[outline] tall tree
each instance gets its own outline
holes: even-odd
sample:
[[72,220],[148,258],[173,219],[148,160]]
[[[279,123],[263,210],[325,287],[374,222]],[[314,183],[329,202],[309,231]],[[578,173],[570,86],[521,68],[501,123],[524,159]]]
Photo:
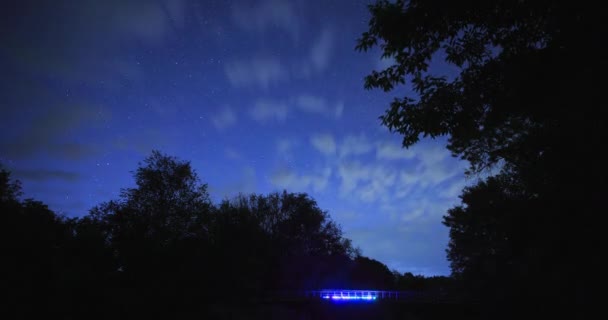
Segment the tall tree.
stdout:
[[154,150],[134,173],[136,187],[123,189],[118,200],[101,204],[91,210],[91,218],[99,224],[106,233],[106,239],[116,253],[120,269],[126,281],[133,281],[142,288],[154,288],[159,290],[155,293],[170,294],[176,285],[187,287],[201,282],[204,251],[208,236],[208,229],[211,207],[206,185],[200,182],[196,173],[188,163]]
[[[606,124],[606,108],[601,107],[601,84],[608,68],[608,56],[598,39],[606,38],[607,30],[602,27],[604,12],[597,3],[587,2],[495,0],[491,1],[444,1],[398,0],[393,2],[379,1],[370,6],[371,17],[368,30],[359,40],[357,48],[365,51],[379,45],[384,58],[394,59],[394,64],[385,70],[373,71],[365,80],[365,87],[390,91],[404,84],[411,85],[416,95],[395,99],[381,119],[384,125],[403,136],[403,146],[409,147],[424,137],[449,136],[447,147],[454,155],[470,161],[470,173],[478,173],[490,168],[499,168],[501,175],[464,191],[463,206],[452,209],[444,220],[451,229],[451,240],[448,254],[455,274],[467,274],[482,278],[493,270],[496,278],[508,279],[515,274],[528,274],[526,289],[544,287],[546,300],[583,302],[588,298],[592,281],[583,274],[598,270],[599,260],[591,244],[600,242],[598,227],[593,216],[602,205],[608,177],[605,165],[608,159],[602,151]],[[440,60],[458,69],[457,75],[446,74],[431,62]],[[567,288],[567,295],[557,293],[560,286]]]

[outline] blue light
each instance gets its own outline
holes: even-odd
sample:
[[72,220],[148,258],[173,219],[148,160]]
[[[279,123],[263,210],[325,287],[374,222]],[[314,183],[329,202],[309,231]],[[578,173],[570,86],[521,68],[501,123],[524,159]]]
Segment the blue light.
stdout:
[[375,291],[373,294],[371,292],[362,290],[324,290],[324,292],[320,294],[321,299],[336,301],[364,301],[366,302],[375,301],[377,298]]

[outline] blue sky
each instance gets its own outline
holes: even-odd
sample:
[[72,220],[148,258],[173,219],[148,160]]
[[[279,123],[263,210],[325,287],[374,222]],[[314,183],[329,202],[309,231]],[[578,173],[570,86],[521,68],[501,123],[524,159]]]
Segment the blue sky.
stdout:
[[[365,1],[160,1],[5,1],[0,11],[0,33],[5,40],[0,50],[0,135],[0,161],[23,183],[25,195],[44,201],[53,209],[68,216],[81,216],[98,203],[117,198],[121,188],[134,185],[130,172],[154,149],[190,161],[216,201],[242,193],[264,193],[283,190],[309,193],[338,223],[364,254],[387,264],[391,268],[429,275],[450,273],[445,253],[449,230],[441,225],[441,216],[458,201],[458,193],[467,182],[463,174],[466,164],[451,157],[444,140],[424,140],[411,149],[401,149],[401,139],[381,126],[378,119],[393,98],[411,93],[405,85],[389,93],[363,90],[363,76],[390,64],[390,60],[380,60],[379,51],[365,53],[355,52],[356,39],[366,30],[369,17]],[[457,72],[445,64],[433,63],[435,73],[450,76]]]

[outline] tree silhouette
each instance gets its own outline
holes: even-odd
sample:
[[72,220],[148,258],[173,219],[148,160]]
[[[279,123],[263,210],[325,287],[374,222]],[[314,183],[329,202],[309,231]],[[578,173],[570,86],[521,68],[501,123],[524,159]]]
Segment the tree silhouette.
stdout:
[[[590,89],[596,86],[606,67],[606,58],[600,54],[599,44],[593,40],[604,34],[598,9],[591,5],[574,5],[552,1],[523,2],[517,1],[484,1],[483,6],[474,1],[400,1],[379,1],[370,6],[371,18],[368,29],[358,41],[357,50],[368,50],[375,46],[381,46],[383,58],[393,58],[395,64],[385,70],[373,71],[365,80],[365,88],[380,88],[388,92],[408,79],[417,95],[394,100],[381,120],[388,128],[403,135],[403,145],[407,147],[417,142],[420,136],[435,137],[448,134],[450,138],[448,147],[454,154],[470,161],[473,171],[478,171],[504,160],[510,165],[533,162],[543,158],[543,153],[550,145],[548,140],[561,139],[577,133],[563,128],[566,123],[585,130],[588,140],[591,133],[596,133],[603,121],[588,116],[599,115],[593,103],[598,95]],[[456,67],[461,72],[454,78],[430,68],[431,59],[442,59]],[[595,62],[594,67],[576,65],[583,57]]]
[[318,288],[328,281],[340,282],[337,270],[340,266],[348,265],[355,252],[351,245],[350,240],[343,237],[341,229],[330,219],[328,214],[317,206],[316,202],[305,194],[284,193],[273,193],[266,196],[260,195],[240,196],[230,202],[225,202],[220,208],[220,214],[218,218],[226,219],[226,214],[231,214],[236,218],[247,221],[245,225],[256,226],[256,236],[260,242],[266,244],[266,250],[257,250],[261,256],[248,258],[249,263],[261,257],[266,261],[268,267],[275,271],[266,274],[267,283],[273,288],[290,289]]
[[357,256],[354,260],[354,265],[351,271],[352,285],[356,288],[374,288],[380,290],[390,290],[395,288],[395,277],[386,265],[376,260],[361,256]]
[[188,162],[153,151],[134,173],[136,187],[123,189],[118,200],[104,203],[92,209],[90,214],[91,218],[105,233],[106,241],[115,253],[120,277],[120,285],[125,288],[134,288],[136,298],[131,301],[132,305],[151,306],[147,311],[164,308],[155,312],[165,311],[172,308],[174,304],[196,297],[206,280],[206,256],[211,205],[205,184],[200,183],[196,174]]
[[[394,59],[394,64],[385,70],[373,71],[365,80],[365,87],[389,91],[408,81],[417,95],[395,99],[381,119],[384,125],[403,136],[403,146],[409,147],[424,137],[449,136],[447,148],[455,155],[469,161],[471,174],[497,167],[501,174],[464,191],[463,206],[452,209],[444,220],[451,229],[451,240],[448,252],[454,274],[465,279],[480,298],[513,304],[526,302],[538,309],[552,310],[556,304],[573,305],[572,312],[583,312],[594,286],[588,270],[599,270],[600,263],[591,243],[600,243],[598,225],[594,223],[594,212],[604,207],[601,195],[606,191],[606,155],[600,154],[606,123],[606,108],[597,108],[597,101],[602,101],[599,85],[607,70],[608,63],[605,52],[595,40],[606,37],[606,30],[601,25],[603,11],[596,4],[549,1],[524,2],[520,1],[379,1],[370,6],[371,18],[368,31],[359,39],[357,50],[368,50],[379,45],[383,57]],[[458,70],[457,74],[446,74],[432,64],[431,60],[450,64]],[[487,294],[490,287],[496,294]]]
[[2,312],[18,311],[20,315],[27,317],[34,314],[35,310],[62,310],[55,302],[68,297],[67,292],[61,289],[72,284],[59,282],[70,264],[65,258],[65,246],[70,240],[72,235],[64,219],[53,212],[42,202],[31,199],[20,200],[21,186],[19,181],[11,181],[9,172],[2,168],[0,175],[0,238],[4,260],[1,267],[3,290],[7,294],[3,304]]
[[466,188],[461,197],[463,204],[449,210],[444,219],[444,224],[450,228],[450,239],[448,254],[454,276],[465,280],[477,292],[497,300],[517,299],[528,295],[537,299],[541,297],[541,292],[533,292],[538,289],[527,286],[539,279],[543,271],[538,263],[543,248],[536,243],[538,232],[530,227],[539,225],[530,221],[538,217],[532,210],[535,201],[510,176],[498,175],[471,187]]
[[21,186],[19,180],[11,181],[10,172],[6,170],[0,165],[0,201],[4,204],[17,202],[21,194]]

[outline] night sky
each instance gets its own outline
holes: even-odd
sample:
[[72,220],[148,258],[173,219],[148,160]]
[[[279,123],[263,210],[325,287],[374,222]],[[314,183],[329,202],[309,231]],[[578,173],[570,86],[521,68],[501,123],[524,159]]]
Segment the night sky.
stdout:
[[[367,29],[369,1],[179,1],[76,0],[70,1],[3,1],[0,7],[0,135],[0,160],[23,184],[25,196],[46,202],[50,208],[67,216],[81,216],[98,203],[117,198],[121,188],[133,186],[131,173],[154,148],[192,163],[202,181],[206,183],[215,202],[243,193],[265,193],[284,190],[309,193],[338,223],[364,254],[400,271],[427,275],[450,274],[445,252],[449,231],[440,222],[447,209],[459,202],[458,195],[465,184],[465,163],[451,157],[444,140],[424,140],[411,149],[401,149],[401,138],[380,125],[379,117],[394,97],[411,93],[405,86],[388,93],[363,89],[363,77],[371,71],[388,66],[392,60],[381,60],[379,51],[365,53],[355,52],[356,39]],[[456,71],[440,63],[432,64],[437,73],[453,75]]]

